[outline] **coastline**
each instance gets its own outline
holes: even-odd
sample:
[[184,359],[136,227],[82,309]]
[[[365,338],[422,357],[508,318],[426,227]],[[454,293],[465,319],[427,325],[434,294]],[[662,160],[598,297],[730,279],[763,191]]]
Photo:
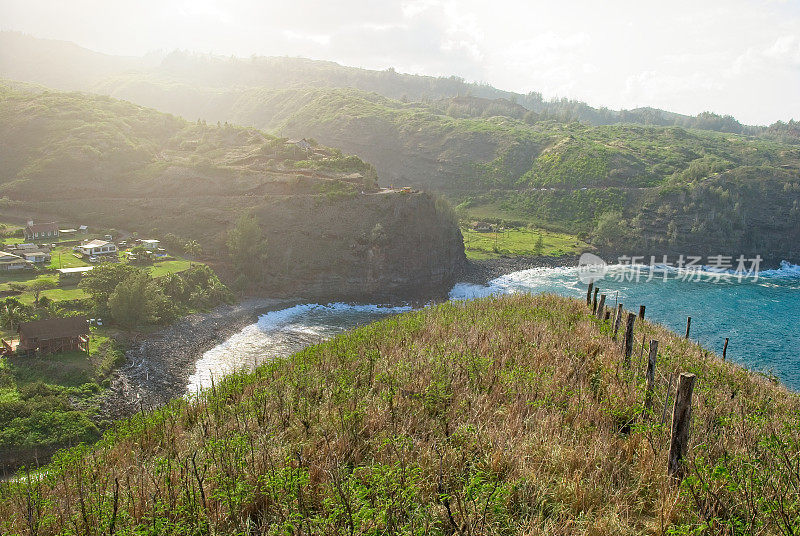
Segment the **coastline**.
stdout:
[[171,399],[185,395],[189,377],[194,372],[194,364],[204,352],[223,342],[236,332],[255,322],[260,314],[294,305],[302,300],[249,297],[233,305],[221,305],[209,312],[191,314],[158,331],[138,338],[126,353],[126,360],[113,374],[112,383],[101,405],[99,414],[101,420],[111,421],[127,417],[143,409],[151,409],[167,403]]
[[[191,314],[155,332],[138,337],[126,352],[125,362],[114,372],[111,384],[100,407],[99,421],[111,421],[127,417],[141,410],[157,407],[176,397],[185,396],[189,378],[194,371],[194,365],[202,354],[257,320],[260,314],[312,301],[323,303],[337,300],[333,296],[329,300],[312,297],[279,298],[248,297],[232,305],[222,305],[209,312]],[[505,274],[536,267],[558,267],[577,263],[578,255],[555,257],[505,257],[469,262],[453,281],[484,284]],[[405,301],[396,298],[389,301],[393,304],[410,303],[417,305],[442,299],[438,292],[425,301],[414,295]],[[381,295],[362,303],[386,303],[386,297]]]
[[460,275],[457,282],[480,284],[485,284],[494,279],[513,272],[535,268],[557,268],[567,266],[577,266],[580,255],[563,255],[561,256],[502,257],[482,260],[470,260]]

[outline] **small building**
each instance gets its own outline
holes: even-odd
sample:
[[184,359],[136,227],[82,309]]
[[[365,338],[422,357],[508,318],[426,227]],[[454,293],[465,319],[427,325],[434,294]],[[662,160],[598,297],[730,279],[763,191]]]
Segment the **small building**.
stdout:
[[294,145],[303,150],[306,151],[310,150],[312,148],[312,144],[304,138],[302,139],[289,139],[286,143]]
[[51,261],[51,256],[49,252],[39,249],[29,249],[20,251],[21,256],[26,260],[32,263],[37,264],[45,263]]
[[78,232],[78,230],[73,228],[69,228],[65,229],[59,229],[58,233],[60,237],[65,238],[71,238],[75,236]]
[[34,266],[22,256],[4,251],[0,253],[0,271],[7,271],[31,268]]
[[59,279],[62,280],[67,281],[80,279],[84,273],[92,270],[95,266],[82,266],[80,267],[63,268],[56,270],[59,274]]
[[112,242],[104,240],[96,239],[95,240],[85,241],[76,248],[83,256],[91,256],[112,255],[118,252],[117,246]]
[[40,224],[35,224],[31,219],[27,224],[23,231],[26,240],[40,240],[56,238],[59,236],[59,231],[58,226],[55,222]]
[[87,351],[90,331],[87,317],[68,317],[66,318],[58,318],[21,323],[18,328],[19,340],[17,351],[28,355],[33,354],[46,354],[70,351]]
[[474,222],[472,225],[472,229],[477,232],[486,233],[493,231],[491,224],[484,222]]
[[155,239],[142,239],[138,242],[148,250],[153,251],[157,251],[160,245],[160,241]]

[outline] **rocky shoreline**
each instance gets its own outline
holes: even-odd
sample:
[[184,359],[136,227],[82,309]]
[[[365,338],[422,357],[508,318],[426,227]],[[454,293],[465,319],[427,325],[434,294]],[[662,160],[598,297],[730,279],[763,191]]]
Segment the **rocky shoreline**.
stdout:
[[552,268],[568,266],[577,266],[580,255],[563,255],[558,256],[510,257],[503,257],[492,259],[470,261],[464,271],[460,274],[459,282],[478,284],[485,284],[494,279],[513,272],[535,268]]
[[[171,399],[185,395],[189,377],[194,371],[194,365],[204,352],[223,342],[238,331],[255,322],[260,314],[315,300],[308,298],[262,298],[250,297],[234,305],[223,305],[209,312],[189,315],[162,329],[133,341],[126,355],[126,361],[113,375],[111,385],[100,407],[99,420],[108,422],[129,416],[143,409],[149,409],[165,404]],[[556,257],[508,257],[468,262],[455,281],[483,284],[503,275],[516,271],[539,267],[571,266],[577,264],[578,256],[571,255]],[[412,303],[418,305],[443,299],[449,288],[425,301],[416,296],[410,300],[393,299],[394,303]],[[381,295],[375,303],[385,303],[386,297]]]
[[116,370],[112,378],[112,383],[100,407],[100,420],[111,421],[129,416],[138,411],[157,407],[185,394],[188,380],[194,369],[194,364],[204,352],[223,342],[235,333],[256,321],[259,315],[272,310],[288,307],[298,303],[296,299],[249,298],[234,305],[222,305],[207,313],[195,313],[180,319],[168,327],[134,341],[126,354],[126,362]]

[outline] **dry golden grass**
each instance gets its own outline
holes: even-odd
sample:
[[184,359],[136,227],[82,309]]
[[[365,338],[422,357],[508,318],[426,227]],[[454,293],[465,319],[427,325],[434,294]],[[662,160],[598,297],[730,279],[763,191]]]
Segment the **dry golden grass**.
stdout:
[[[637,322],[633,368],[626,370],[607,324],[592,317],[583,303],[553,296],[516,295],[464,303],[449,303],[368,325],[246,375],[233,375],[194,402],[180,401],[122,424],[97,446],[71,451],[56,459],[45,476],[0,489],[0,533],[55,534],[204,534],[342,533],[592,535],[726,533],[790,534],[798,527],[798,396],[764,378],[727,363],[659,326]],[[698,375],[685,480],[681,483],[666,476],[672,391],[668,387],[681,371]],[[660,341],[654,411],[643,411],[645,355],[640,356],[641,339]]]

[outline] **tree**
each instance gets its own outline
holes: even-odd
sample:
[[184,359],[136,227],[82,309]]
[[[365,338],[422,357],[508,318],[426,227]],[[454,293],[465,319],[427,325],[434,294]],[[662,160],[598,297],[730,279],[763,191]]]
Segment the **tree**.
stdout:
[[176,300],[183,301],[185,297],[186,291],[183,279],[178,273],[169,273],[159,279],[159,283],[164,294],[170,298]]
[[28,289],[34,293],[34,304],[38,307],[41,293],[44,290],[54,288],[55,285],[53,281],[49,279],[36,279],[28,284]]
[[119,283],[134,274],[141,272],[141,269],[125,264],[102,264],[97,266],[92,270],[85,273],[78,286],[84,290],[90,295],[96,307],[102,311],[107,307],[109,298],[116,288]]
[[13,331],[15,324],[18,324],[24,320],[26,315],[25,314],[24,306],[20,301],[15,298],[9,297],[11,298],[6,298],[0,310],[0,316],[2,319],[2,325],[7,325],[10,331]]
[[534,253],[537,255],[542,255],[544,248],[543,238],[541,233],[540,233],[535,243],[534,248]]
[[108,299],[108,309],[115,321],[128,328],[132,328],[143,323],[155,322],[159,320],[156,316],[156,302],[159,298],[159,292],[149,274],[143,271],[130,274],[126,279],[118,283]]
[[184,246],[184,250],[186,254],[192,257],[196,257],[202,253],[202,248],[199,243],[195,240],[189,240]]
[[629,237],[629,233],[625,222],[620,211],[610,211],[602,214],[598,220],[594,233],[594,237],[599,244],[603,246],[615,246],[621,244],[625,244]]
[[255,276],[261,261],[261,257],[264,251],[263,238],[263,233],[255,216],[251,214],[242,214],[228,234],[227,246],[235,269],[239,272],[251,277]]

